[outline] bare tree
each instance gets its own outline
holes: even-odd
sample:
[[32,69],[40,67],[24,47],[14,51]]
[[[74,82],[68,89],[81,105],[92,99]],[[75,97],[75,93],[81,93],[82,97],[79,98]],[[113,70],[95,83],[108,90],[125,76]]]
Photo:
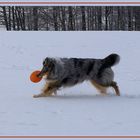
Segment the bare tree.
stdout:
[[8,19],[7,15],[6,8],[5,6],[2,7],[3,11],[3,15],[5,23],[6,29],[9,30],[11,30],[9,28]]
[[86,17],[85,13],[86,9],[85,11],[85,6],[81,6],[82,18],[82,24],[81,22],[82,26],[82,30],[86,30]]
[[33,21],[34,25],[33,26],[33,30],[37,30],[36,31],[38,30],[38,7],[33,7]]
[[62,30],[64,31],[69,30],[69,31],[76,30],[85,30],[83,31],[90,30],[131,30],[129,31],[136,30],[140,30],[140,7],[138,6],[84,6],[44,6],[40,7],[36,6],[32,7],[16,6],[1,6],[0,9],[0,24],[6,25],[5,26],[7,30],[53,30],[57,31]]
[[69,15],[69,19],[68,24],[69,22],[68,26],[68,30],[74,30],[73,23],[73,13],[72,9],[74,9],[70,6],[68,7]]

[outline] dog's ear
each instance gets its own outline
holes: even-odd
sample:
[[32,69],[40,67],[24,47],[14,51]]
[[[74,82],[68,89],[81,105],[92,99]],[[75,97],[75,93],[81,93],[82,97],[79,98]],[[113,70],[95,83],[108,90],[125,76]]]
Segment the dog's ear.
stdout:
[[55,60],[51,59],[48,65],[49,69],[52,70],[54,69],[55,65]]
[[45,58],[43,62],[43,66],[47,66],[49,62],[49,58],[47,58],[49,57]]

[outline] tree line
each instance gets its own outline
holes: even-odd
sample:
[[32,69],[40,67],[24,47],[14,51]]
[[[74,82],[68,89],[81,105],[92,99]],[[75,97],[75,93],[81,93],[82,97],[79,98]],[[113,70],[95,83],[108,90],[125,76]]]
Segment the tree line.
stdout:
[[0,25],[4,25],[7,30],[22,30],[26,31],[31,30],[38,31],[36,30],[51,31],[84,31],[89,30],[93,31],[100,30],[114,30],[135,31],[139,31],[140,29],[140,7],[138,6],[0,6]]

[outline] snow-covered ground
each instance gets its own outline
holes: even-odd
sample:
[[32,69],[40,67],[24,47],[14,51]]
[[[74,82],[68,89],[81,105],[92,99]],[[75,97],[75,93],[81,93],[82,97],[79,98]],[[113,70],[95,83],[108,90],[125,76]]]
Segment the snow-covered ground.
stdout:
[[[0,34],[0,135],[70,135],[100,135],[140,135],[140,73],[140,32],[61,32],[9,32],[1,31]],[[29,81],[29,76],[32,71],[41,69],[43,59],[48,56],[53,57],[76,57],[103,58],[112,53],[118,53],[121,57],[121,62],[112,69],[115,71],[115,79],[120,87],[121,93],[121,97],[116,97],[113,90],[109,89],[107,96],[101,96],[90,83],[84,83],[71,88],[60,90],[57,96],[33,99],[32,94],[38,94],[44,83],[43,79],[40,83],[35,84]]]

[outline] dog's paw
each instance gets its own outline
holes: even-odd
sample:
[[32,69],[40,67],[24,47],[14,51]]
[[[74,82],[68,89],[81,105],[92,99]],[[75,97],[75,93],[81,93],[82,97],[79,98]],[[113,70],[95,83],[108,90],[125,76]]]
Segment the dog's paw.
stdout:
[[33,95],[33,98],[46,97],[42,94],[36,94],[38,95]]
[[42,94],[33,95],[33,98],[46,97],[52,96],[52,94],[48,94],[40,93]]
[[35,98],[38,98],[38,95],[34,95],[31,97]]

